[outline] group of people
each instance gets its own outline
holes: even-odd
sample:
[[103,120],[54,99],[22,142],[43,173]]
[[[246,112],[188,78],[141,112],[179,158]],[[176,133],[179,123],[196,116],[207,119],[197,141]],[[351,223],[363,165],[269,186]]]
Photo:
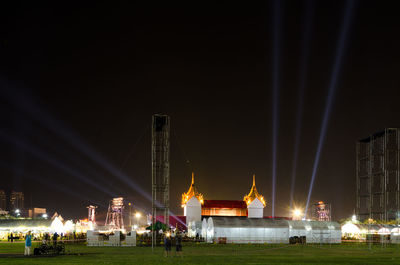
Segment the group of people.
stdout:
[[[28,231],[28,232],[25,237],[25,248],[24,255],[28,256],[31,255],[32,237],[31,231]],[[50,235],[47,233],[45,233],[42,242],[42,244],[47,244],[49,241],[50,243]],[[59,236],[57,232],[55,232],[52,237],[54,247],[56,244],[57,246],[57,240]]]
[[[166,232],[164,236],[165,257],[171,256],[172,239],[171,234],[170,232]],[[182,258],[182,233],[178,231],[176,231],[174,239],[175,237],[176,254],[177,256],[181,256]]]

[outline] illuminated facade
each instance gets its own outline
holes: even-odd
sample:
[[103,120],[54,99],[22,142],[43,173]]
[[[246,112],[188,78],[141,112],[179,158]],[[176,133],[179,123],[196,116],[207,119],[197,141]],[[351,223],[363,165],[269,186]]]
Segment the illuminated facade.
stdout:
[[263,218],[263,210],[266,205],[265,199],[258,192],[255,183],[255,176],[253,176],[253,184],[248,195],[244,196],[244,200],[205,200],[202,194],[198,192],[194,183],[194,175],[192,172],[192,181],[188,191],[182,194],[182,201],[181,205],[184,210],[184,216],[186,216],[186,222],[189,223],[193,221],[197,222],[201,221],[202,216],[246,216],[249,218]]
[[203,216],[247,216],[247,206],[245,202],[244,201],[236,200],[205,200],[205,202],[201,210],[202,217]]

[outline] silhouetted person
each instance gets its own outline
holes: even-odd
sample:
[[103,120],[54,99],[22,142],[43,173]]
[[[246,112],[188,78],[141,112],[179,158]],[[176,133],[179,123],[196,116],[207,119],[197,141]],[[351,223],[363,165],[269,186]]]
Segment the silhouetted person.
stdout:
[[171,241],[170,234],[168,233],[166,233],[164,239],[165,253],[165,257],[168,257],[170,255],[171,247]]
[[11,242],[13,242],[14,238],[13,233],[11,231],[10,238]]
[[182,257],[182,234],[179,232],[178,232],[175,238],[176,246],[176,254],[178,257],[178,255]]
[[58,234],[56,231],[53,235],[53,245],[56,245],[57,244]]

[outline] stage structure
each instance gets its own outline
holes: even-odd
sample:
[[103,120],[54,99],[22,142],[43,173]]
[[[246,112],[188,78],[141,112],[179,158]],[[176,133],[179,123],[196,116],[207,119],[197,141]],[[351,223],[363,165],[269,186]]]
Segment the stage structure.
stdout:
[[114,198],[110,201],[106,219],[106,221],[105,225],[109,227],[113,230],[122,230],[124,229],[123,216],[123,210],[124,206],[123,203],[123,199],[124,198],[120,197],[118,198]]
[[361,221],[371,218],[375,220],[385,221],[396,220],[400,215],[400,156],[400,129],[396,128],[386,128],[384,131],[378,132],[364,139],[358,141],[356,152],[357,156],[356,163],[356,211],[357,219]]
[[330,222],[331,220],[331,205],[322,201],[320,201],[317,203],[312,205],[312,212],[311,216],[313,220],[318,221],[323,221]]
[[[157,216],[164,216],[164,221],[169,228],[169,154],[170,143],[169,141],[170,127],[170,120],[169,116],[157,114],[152,116],[152,224],[156,223]],[[156,231],[152,231],[152,247],[155,243],[156,236],[155,235]]]
[[98,207],[96,206],[90,205],[86,208],[88,208],[88,220],[90,223],[91,221],[94,226],[95,224],[95,209]]

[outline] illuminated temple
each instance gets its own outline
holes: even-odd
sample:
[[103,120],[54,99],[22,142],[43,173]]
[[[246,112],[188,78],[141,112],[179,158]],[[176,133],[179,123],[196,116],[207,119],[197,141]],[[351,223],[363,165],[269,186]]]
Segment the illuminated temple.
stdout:
[[194,179],[194,175],[192,172],[192,179],[191,184],[187,192],[182,194],[182,201],[181,205],[184,210],[184,216],[186,216],[186,223],[194,221],[201,221],[202,217],[217,216],[244,216],[250,218],[263,218],[263,211],[266,204],[264,197],[258,193],[255,182],[255,175],[253,175],[253,183],[249,193],[244,196],[243,200],[204,200],[204,196],[196,188]]

